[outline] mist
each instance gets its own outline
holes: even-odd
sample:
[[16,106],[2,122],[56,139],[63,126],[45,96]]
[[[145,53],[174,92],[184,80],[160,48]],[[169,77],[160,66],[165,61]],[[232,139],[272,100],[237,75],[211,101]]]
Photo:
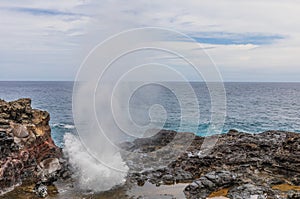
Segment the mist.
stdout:
[[[139,103],[132,100],[136,93],[149,85],[155,86],[159,89],[149,89],[145,91],[145,97],[140,99],[142,104],[147,104],[147,99],[154,99],[169,90],[178,101],[179,109],[178,132],[186,132],[187,123],[195,124],[190,132],[197,132],[200,117],[198,100],[194,91],[189,82],[189,75],[193,70],[193,76],[209,82],[221,82],[219,75],[207,54],[202,50],[196,58],[190,53],[195,49],[200,47],[193,40],[180,33],[164,29],[154,28],[146,28],[144,29],[136,29],[119,33],[99,44],[91,51],[83,62],[77,74],[73,92],[73,113],[74,121],[78,135],[75,137],[69,134],[65,136],[65,152],[69,156],[71,164],[78,174],[77,178],[82,189],[91,189],[95,191],[107,190],[124,182],[128,172],[139,172],[143,170],[156,169],[167,165],[178,157],[192,142],[193,136],[184,141],[176,138],[169,145],[159,150],[143,155],[139,153],[123,151],[119,146],[120,143],[138,138],[150,137],[160,131],[168,120],[168,110],[158,101],[150,101],[146,108],[131,110]],[[212,106],[222,107],[225,103],[223,86],[219,87],[220,92],[212,92],[216,84],[207,84],[212,98],[218,96],[218,100],[212,100]],[[215,133],[222,125],[223,113],[220,118],[212,115],[212,122],[216,128]],[[123,157],[130,158],[132,168],[129,169]],[[180,81],[183,87],[178,87],[170,82]],[[187,92],[191,100],[186,103],[185,96]],[[183,147],[173,150],[174,146],[180,143]],[[193,118],[188,114],[193,106]],[[208,152],[210,147],[204,144]],[[214,143],[214,139],[208,143]]]

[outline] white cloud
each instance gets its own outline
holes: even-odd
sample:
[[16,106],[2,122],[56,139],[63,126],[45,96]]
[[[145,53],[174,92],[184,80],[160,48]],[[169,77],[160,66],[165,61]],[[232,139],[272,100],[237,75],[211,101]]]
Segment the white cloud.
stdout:
[[[221,0],[204,0],[198,1],[194,0],[178,1],[173,0],[165,1],[127,1],[116,0],[112,1],[101,1],[101,8],[98,12],[99,16],[99,24],[92,27],[90,31],[98,34],[94,38],[95,43],[113,34],[126,29],[147,26],[157,26],[165,28],[169,28],[180,31],[189,35],[196,35],[200,32],[210,32],[242,34],[277,35],[283,38],[274,40],[269,44],[240,44],[236,45],[232,44],[228,45],[215,44],[205,45],[210,48],[206,50],[215,62],[222,72],[224,79],[228,81],[232,80],[237,81],[299,81],[300,69],[299,65],[300,61],[300,22],[298,18],[300,7],[300,3],[293,1],[268,0],[264,1],[257,0],[249,1]],[[266,78],[255,76],[256,72],[268,75]],[[93,42],[89,43],[92,47]]]
[[38,1],[28,0],[12,2],[5,0],[0,3],[0,26],[2,27],[0,33],[0,49],[1,71],[0,79],[47,79],[67,79],[72,80],[81,60],[79,56],[73,56],[77,49],[80,48],[79,43],[80,39],[86,32],[86,28],[91,19],[87,10],[80,8],[84,5],[84,1],[75,0],[53,1]]
[[[182,1],[170,0],[166,1],[130,0],[126,1],[120,0],[54,0],[36,1],[30,0],[16,1],[2,0],[0,8],[19,7],[59,11],[63,13],[72,13],[76,15],[57,15],[53,14],[37,15],[24,12],[18,12],[3,8],[0,13],[0,23],[1,27],[0,36],[0,52],[4,52],[6,63],[12,65],[18,60],[25,65],[34,64],[34,62],[27,62],[21,53],[36,55],[42,52],[51,54],[40,61],[52,63],[58,68],[63,66],[72,75],[65,75],[72,79],[83,57],[94,45],[112,35],[126,29],[148,26],[155,26],[177,30],[192,36],[202,33],[230,33],[238,35],[256,34],[265,35],[278,35],[284,37],[267,44],[244,43],[240,44],[205,44],[207,51],[219,67],[226,80],[256,80],[254,75],[248,73],[259,70],[269,74],[268,79],[272,82],[272,78],[285,80],[298,80],[296,74],[300,75],[299,65],[300,61],[300,22],[298,18],[300,7],[298,2],[290,0],[283,1],[279,0],[257,0],[247,1],[225,0],[188,0]],[[56,57],[62,57],[63,64],[52,61],[56,51]],[[2,60],[1,67],[5,65]],[[55,74],[48,77],[52,78]]]

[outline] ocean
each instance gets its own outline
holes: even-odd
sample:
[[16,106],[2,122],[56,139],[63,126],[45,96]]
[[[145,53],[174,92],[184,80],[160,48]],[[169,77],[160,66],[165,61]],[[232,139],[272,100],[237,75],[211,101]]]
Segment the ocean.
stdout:
[[[226,117],[222,132],[225,133],[230,129],[238,129],[236,130],[252,133],[257,133],[269,130],[280,130],[296,132],[300,132],[300,83],[229,83],[224,83],[226,92],[227,105],[226,110]],[[76,133],[72,113],[72,100],[73,82],[42,82],[26,81],[22,82],[6,81],[0,82],[0,98],[8,101],[20,98],[31,98],[33,107],[38,109],[47,110],[51,115],[50,123],[52,131],[53,138],[57,145],[63,146],[63,138],[66,132]],[[178,100],[170,90],[163,88],[156,88],[156,86],[150,86],[137,91],[130,101],[131,112],[136,123],[145,124],[149,118],[148,108],[154,104],[159,104],[164,107],[167,114],[167,118],[163,128],[174,130],[178,130],[181,117],[181,109]],[[206,87],[205,83],[195,82],[190,83],[196,94],[199,106],[197,110],[192,105],[186,110],[191,118],[195,113],[195,111],[200,111],[199,125],[191,122],[183,123],[185,131],[189,131],[189,129],[195,129],[196,124],[198,129],[192,131],[199,135],[205,135],[209,129],[211,112],[211,103],[209,93]],[[187,105],[191,99],[191,95],[182,88],[185,101]],[[175,84],[179,91],[182,86],[181,82],[171,83],[169,84]],[[161,121],[158,115],[154,122],[160,123]],[[138,118],[133,116],[138,114]]]

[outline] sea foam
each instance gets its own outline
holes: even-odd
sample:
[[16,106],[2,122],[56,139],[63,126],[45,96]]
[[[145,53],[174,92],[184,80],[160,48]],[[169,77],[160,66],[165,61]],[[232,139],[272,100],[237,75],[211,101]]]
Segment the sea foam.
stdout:
[[129,169],[123,161],[119,152],[116,153],[112,156],[107,157],[110,161],[111,165],[115,168],[119,168],[123,171],[118,171],[114,169],[108,167],[104,165],[100,162],[93,158],[87,151],[80,141],[78,137],[72,134],[68,133],[64,137],[65,144],[64,151],[65,155],[69,158],[69,161],[72,166],[74,170],[74,178],[77,182],[80,189],[88,191],[99,192],[108,190],[117,185],[124,183],[127,172],[123,172]]

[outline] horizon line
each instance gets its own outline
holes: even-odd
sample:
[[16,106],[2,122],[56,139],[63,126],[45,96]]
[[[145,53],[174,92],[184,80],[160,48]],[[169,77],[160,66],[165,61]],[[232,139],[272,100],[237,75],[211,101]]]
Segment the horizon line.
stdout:
[[[300,81],[221,81],[224,83],[300,83]],[[0,82],[76,82],[73,80],[0,80]],[[219,82],[214,82],[198,81],[192,80],[187,82],[194,83],[221,83]],[[184,82],[186,81],[159,81],[162,82],[172,82],[177,83]],[[138,81],[131,81],[134,82],[140,82]]]

